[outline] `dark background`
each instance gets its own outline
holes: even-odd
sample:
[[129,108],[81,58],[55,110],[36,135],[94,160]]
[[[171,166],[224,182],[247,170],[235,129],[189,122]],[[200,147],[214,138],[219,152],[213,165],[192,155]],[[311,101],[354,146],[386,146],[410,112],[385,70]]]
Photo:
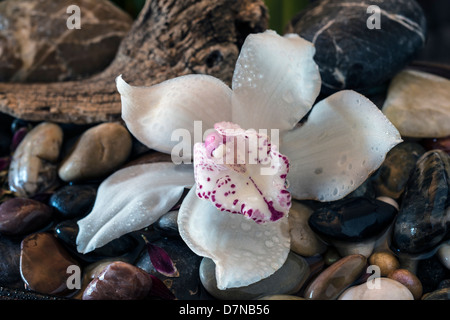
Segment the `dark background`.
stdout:
[[450,0],[419,0],[418,2],[423,8],[427,18],[428,30],[427,34],[428,36],[426,46],[422,51],[417,58],[419,60],[424,60],[432,62],[450,64]]

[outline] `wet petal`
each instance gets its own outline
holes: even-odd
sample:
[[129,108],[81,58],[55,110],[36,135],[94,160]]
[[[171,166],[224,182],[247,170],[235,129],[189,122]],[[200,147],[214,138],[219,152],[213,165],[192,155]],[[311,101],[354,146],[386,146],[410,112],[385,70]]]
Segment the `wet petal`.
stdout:
[[[118,90],[121,95],[122,105],[122,117],[133,136],[150,148],[162,152],[170,154],[173,149],[180,141],[180,130],[187,130],[189,134],[189,141],[191,148],[193,144],[191,140],[196,138],[194,134],[194,121],[202,121],[200,129],[204,131],[213,128],[214,123],[231,119],[231,89],[217,78],[205,75],[186,75],[166,81],[150,87],[138,87],[129,85],[119,76],[116,80]],[[199,132],[201,140],[203,132]]]
[[241,214],[259,223],[263,223],[280,219],[288,214],[291,204],[290,194],[286,189],[286,177],[289,170],[289,162],[287,158],[279,153],[276,146],[270,144],[268,137],[253,130],[244,130],[233,124],[227,123],[220,123],[215,125],[217,132],[212,136],[220,143],[213,143],[214,149],[210,149],[210,145],[197,143],[194,147],[194,172],[199,198],[210,200],[218,210],[235,214]]
[[184,200],[179,212],[178,219],[180,234],[192,251],[198,255],[211,258],[216,263],[216,276],[219,289],[245,286],[258,281],[271,275],[282,266],[286,259],[290,249],[289,227],[287,216],[275,222],[263,224],[258,224],[241,215],[225,214],[219,211],[208,201],[199,199],[196,195],[198,189],[192,188]]
[[310,109],[319,93],[321,85],[320,73],[316,64],[313,59],[315,52],[313,44],[293,34],[282,37],[270,30],[263,33],[249,35],[243,46],[235,68],[232,85],[233,93],[233,108],[232,121],[244,128],[291,130],[296,124]]
[[402,140],[397,130],[371,101],[356,92],[345,90],[337,93],[320,102],[314,107],[305,124],[301,127],[288,132],[281,137],[281,151],[289,157],[291,166],[288,178],[290,185],[289,190],[294,198],[301,199],[314,199],[322,201],[332,201],[342,198],[354,190],[365,181],[370,174],[380,166],[389,150]]
[[148,226],[173,207],[181,197],[185,187],[191,187],[195,182],[191,165],[176,165],[172,163],[152,163],[132,166],[119,170],[101,183],[94,206],[90,214],[78,222],[79,230],[77,241],[77,248],[79,252],[86,253],[104,245],[110,241],[125,234]]

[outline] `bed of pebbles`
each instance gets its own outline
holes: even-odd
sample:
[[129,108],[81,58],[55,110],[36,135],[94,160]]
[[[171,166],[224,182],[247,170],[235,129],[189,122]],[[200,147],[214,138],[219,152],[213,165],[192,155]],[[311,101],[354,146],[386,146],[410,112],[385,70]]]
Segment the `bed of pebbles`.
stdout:
[[[26,290],[46,296],[77,299],[114,298],[112,292],[123,287],[118,299],[164,298],[168,296],[151,295],[152,275],[162,281],[176,299],[255,299],[259,298],[334,299],[445,299],[450,298],[450,249],[448,219],[450,157],[447,152],[448,139],[407,139],[389,152],[383,164],[365,183],[344,199],[331,203],[308,201],[295,202],[290,213],[291,235],[291,252],[284,266],[271,276],[247,287],[224,290],[217,289],[213,261],[197,256],[185,245],[178,233],[176,221],[177,207],[147,228],[123,236],[87,254],[81,254],[76,251],[77,221],[88,214],[94,203],[98,186],[104,178],[119,168],[137,163],[169,160],[167,156],[148,149],[132,138],[121,123],[106,123],[89,126],[61,125],[50,123],[31,123],[2,115],[0,235],[0,296],[11,296],[11,290]],[[167,252],[177,269],[177,275],[164,276],[153,267],[142,235]],[[70,288],[72,271],[75,265],[81,272],[81,289]],[[107,274],[99,286],[94,283],[101,273]],[[123,140],[120,144],[114,143],[119,137]]]

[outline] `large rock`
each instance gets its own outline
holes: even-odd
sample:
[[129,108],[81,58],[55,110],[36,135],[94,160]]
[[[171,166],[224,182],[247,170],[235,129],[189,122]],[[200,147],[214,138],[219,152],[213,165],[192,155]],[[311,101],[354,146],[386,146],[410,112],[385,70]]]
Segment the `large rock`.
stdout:
[[[114,57],[121,41],[131,27],[132,21],[131,17],[107,0],[25,0],[19,1],[7,0],[0,2],[0,19],[2,27],[0,33],[0,81],[34,82],[71,80],[86,77],[102,70],[107,67]],[[66,12],[70,5],[77,5],[80,9],[80,29],[68,29],[67,22],[73,11]]]
[[[322,79],[322,91],[331,92],[343,89],[366,90],[385,83],[404,67],[424,44],[426,37],[426,21],[423,11],[416,1],[406,0],[383,0],[379,1],[341,0],[320,0],[314,2],[307,8],[294,17],[287,29],[288,32],[294,32],[314,43],[316,50],[315,60],[319,67]],[[380,28],[369,29],[368,25],[372,26],[373,11],[367,9],[374,4],[380,8]]]

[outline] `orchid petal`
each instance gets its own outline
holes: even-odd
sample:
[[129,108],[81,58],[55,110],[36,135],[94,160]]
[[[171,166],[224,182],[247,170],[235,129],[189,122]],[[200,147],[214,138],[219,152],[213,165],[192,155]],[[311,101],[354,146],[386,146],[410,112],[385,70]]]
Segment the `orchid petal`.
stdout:
[[313,44],[294,34],[290,34],[282,37],[270,30],[263,33],[251,34],[246,38],[236,65],[232,83],[233,95],[233,101],[232,122],[239,124],[242,128],[290,130],[308,113],[320,91],[321,83],[319,69],[313,59],[315,52]]
[[94,206],[90,214],[78,222],[79,228],[77,239],[77,248],[79,252],[86,253],[104,245],[110,241],[127,233],[141,229],[148,226],[173,207],[181,197],[185,187],[190,187],[195,183],[193,174],[192,165],[177,165],[165,162],[135,165],[117,171],[101,183]]
[[289,157],[291,166],[288,178],[290,185],[289,190],[295,199],[313,199],[323,201],[331,201],[340,199],[354,190],[365,181],[370,174],[380,166],[389,150],[402,141],[398,131],[372,102],[363,96],[353,91],[347,90],[336,93],[315,105],[306,122],[302,126],[284,134],[281,138],[282,151]]
[[228,288],[245,286],[254,283],[271,275],[283,265],[290,250],[290,241],[288,219],[285,217],[275,222],[263,224],[258,224],[240,215],[224,214],[216,209],[210,202],[198,198],[196,194],[198,190],[194,186],[185,198],[179,211],[178,220],[180,235],[193,252],[201,256],[210,258],[216,263],[216,275],[218,288],[222,290]]
[[220,123],[215,126],[219,136],[214,135],[215,140],[220,140],[222,144],[212,144],[217,147],[211,152],[208,144],[197,143],[194,147],[194,172],[198,190],[197,197],[209,200],[221,211],[230,212],[234,214],[241,214],[259,223],[264,223],[270,221],[275,221],[287,215],[291,205],[291,197],[285,186],[286,178],[289,168],[289,162],[286,157],[277,152],[277,147],[270,144],[268,137],[253,130],[244,130],[233,124],[227,123]]
[[[195,138],[194,127],[194,121],[202,121],[202,129],[206,130],[211,128],[217,122],[231,119],[231,89],[220,80],[208,75],[187,75],[171,79],[150,87],[138,87],[127,84],[120,75],[116,80],[117,88],[121,95],[122,107],[122,117],[132,135],[148,147],[161,152],[170,154],[179,141],[179,136],[173,137],[177,130],[188,130],[189,138]],[[189,139],[190,147],[194,144]]]

